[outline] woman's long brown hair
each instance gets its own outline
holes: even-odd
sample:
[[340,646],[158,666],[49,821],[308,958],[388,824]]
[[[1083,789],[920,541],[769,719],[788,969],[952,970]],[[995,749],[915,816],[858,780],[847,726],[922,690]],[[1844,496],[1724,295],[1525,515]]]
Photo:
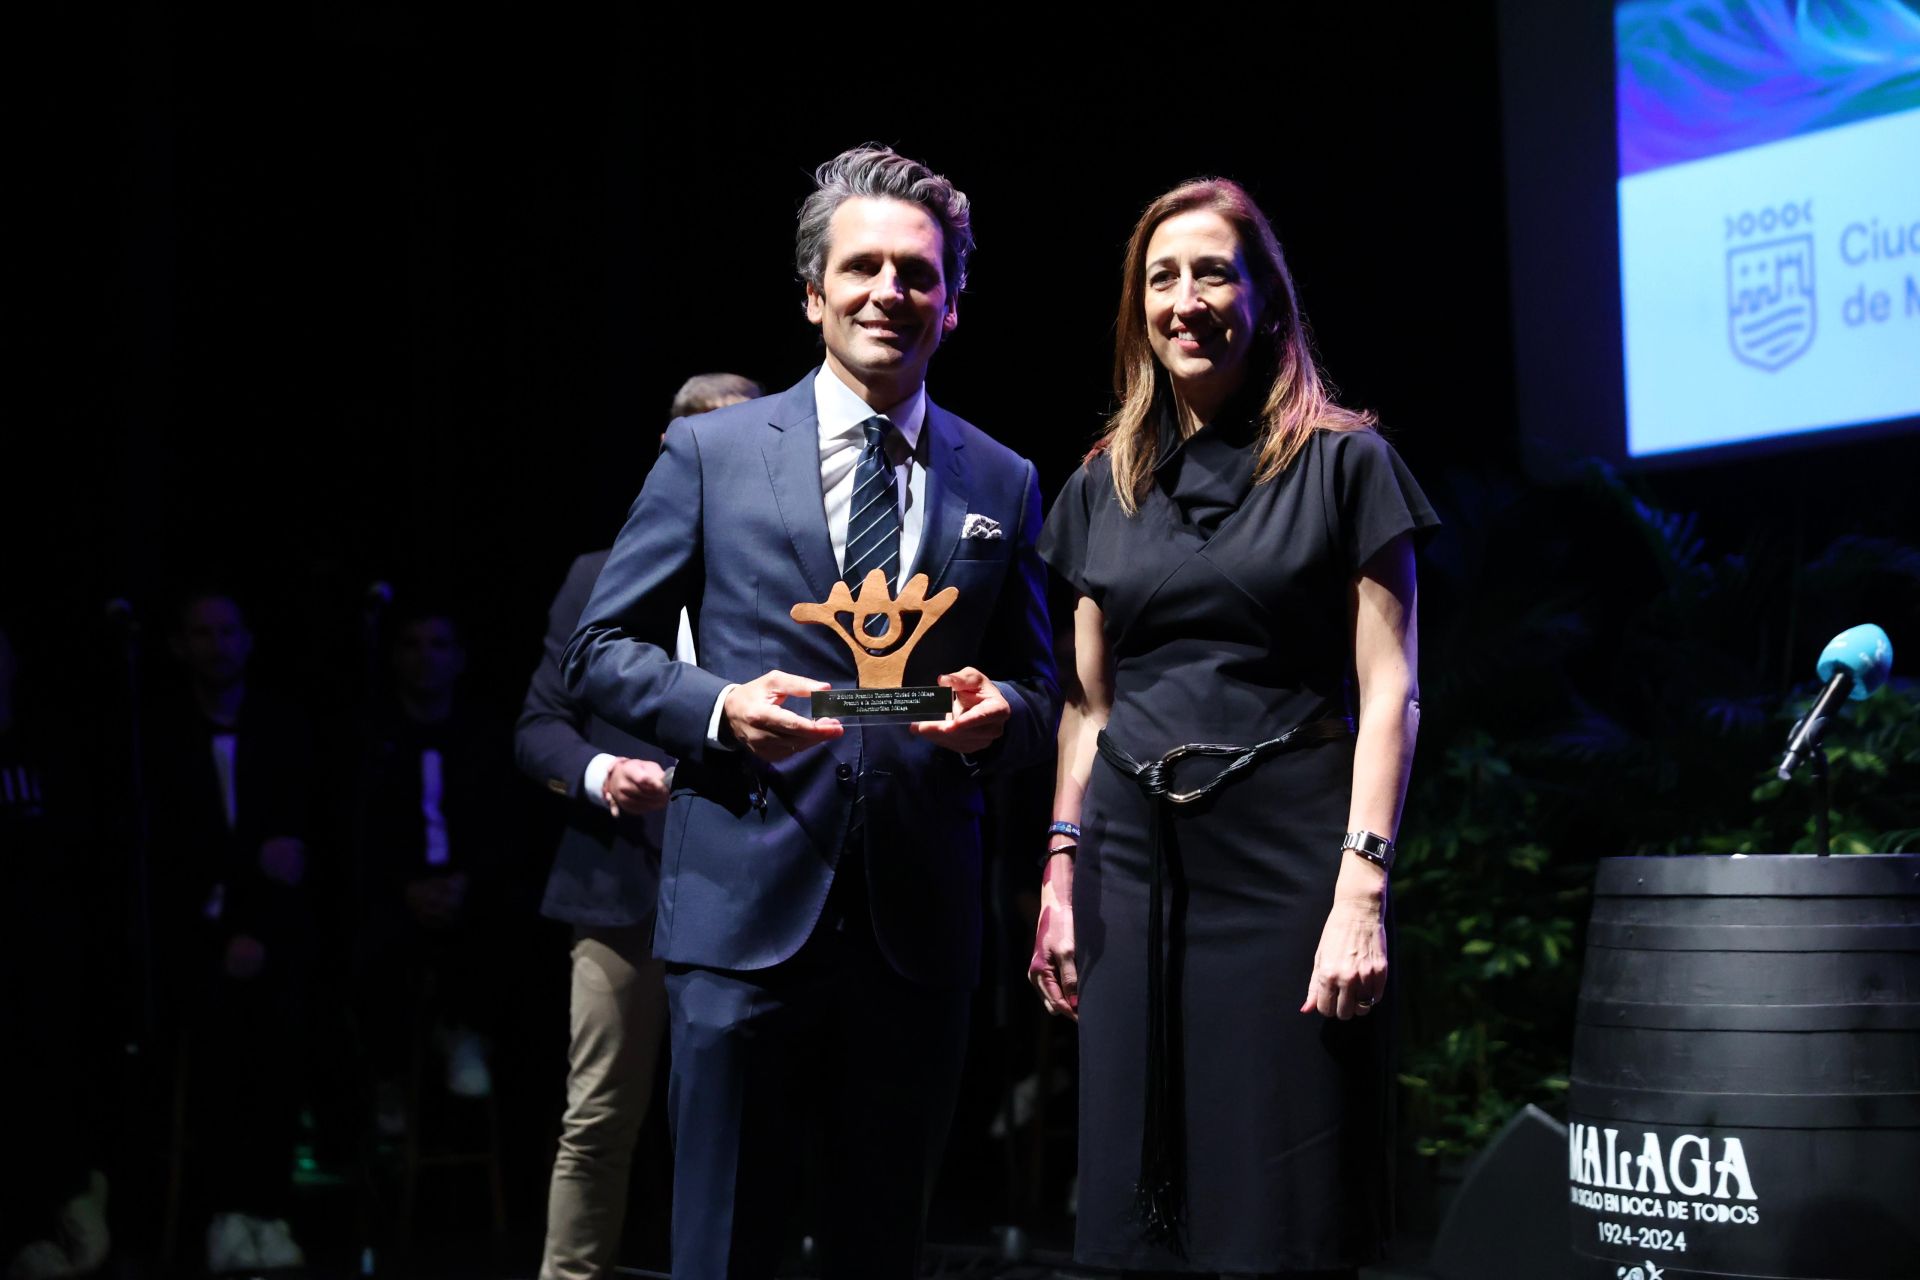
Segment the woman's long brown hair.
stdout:
[[1268,220],[1242,187],[1227,178],[1205,178],[1187,181],[1150,202],[1138,221],[1126,247],[1117,326],[1113,387],[1120,405],[1089,457],[1107,452],[1120,505],[1131,516],[1149,489],[1157,446],[1157,412],[1172,396],[1169,378],[1151,350],[1144,315],[1145,255],[1154,230],[1168,218],[1200,208],[1226,219],[1236,232],[1259,296],[1259,316],[1247,374],[1250,385],[1266,379],[1255,482],[1266,483],[1286,469],[1315,430],[1369,429],[1375,425],[1375,415],[1338,406],[1317,369],[1303,325],[1290,273]]

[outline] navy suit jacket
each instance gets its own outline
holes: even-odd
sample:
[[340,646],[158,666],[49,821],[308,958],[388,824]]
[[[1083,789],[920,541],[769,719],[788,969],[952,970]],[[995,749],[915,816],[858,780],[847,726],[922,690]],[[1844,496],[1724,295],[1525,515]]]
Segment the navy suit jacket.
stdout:
[[658,863],[664,815],[660,812],[614,818],[596,796],[583,795],[582,784],[585,766],[600,752],[672,764],[671,758],[592,714],[583,702],[567,692],[559,665],[596,579],[610,554],[602,549],[576,558],[552,604],[542,657],[533,674],[515,733],[515,757],[521,771],[566,801],[566,825],[545,890],[541,911],[548,917],[580,925],[605,926],[652,925],[658,890]]
[[[961,596],[911,653],[903,684],[932,685],[939,675],[971,664],[996,681],[1012,710],[1001,740],[972,760],[911,736],[903,725],[848,726],[844,737],[773,763],[708,744],[709,719],[722,688],[776,669],[848,688],[858,683],[852,655],[834,630],[791,620],[793,603],[825,600],[838,575],[825,516],[811,374],[785,393],[675,422],[593,591],[565,657],[567,683],[603,718],[679,757],[665,831],[655,953],[670,962],[737,970],[771,967],[796,953],[819,921],[857,802],[865,815],[864,867],[875,937],[894,969],[922,985],[963,989],[977,981],[980,949],[980,772],[1027,765],[1049,751],[1060,711],[1040,561],[1035,551],[1042,504],[1033,465],[929,400],[924,433],[927,508],[921,548],[905,576],[926,572],[933,592],[955,585]],[[699,666],[671,659],[680,608],[691,611]],[[970,512],[996,520],[1003,537],[960,537]]]

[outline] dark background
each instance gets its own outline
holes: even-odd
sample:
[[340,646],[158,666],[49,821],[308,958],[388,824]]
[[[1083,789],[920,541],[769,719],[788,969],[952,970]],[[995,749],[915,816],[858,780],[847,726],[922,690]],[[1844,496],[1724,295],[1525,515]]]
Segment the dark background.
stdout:
[[[106,602],[124,598],[142,622],[150,676],[164,675],[165,607],[182,586],[218,579],[239,589],[255,620],[258,677],[326,708],[361,698],[360,630],[369,583],[454,601],[468,623],[472,694],[493,713],[512,714],[536,659],[547,605],[571,556],[609,543],[651,460],[672,393],[690,373],[726,369],[784,389],[819,360],[792,263],[792,223],[814,165],[853,143],[885,141],[947,173],[973,197],[979,247],[955,332],[929,378],[935,399],[1037,461],[1049,499],[1103,423],[1120,250],[1139,208],[1181,178],[1216,172],[1245,183],[1276,225],[1324,364],[1346,403],[1374,409],[1451,524],[1487,541],[1573,536],[1578,554],[1428,594],[1423,632],[1498,633],[1480,593],[1631,597],[1646,553],[1568,534],[1590,508],[1525,475],[1521,441],[1604,415],[1590,403],[1544,403],[1524,425],[1516,412],[1512,298],[1551,299],[1552,333],[1528,330],[1527,346],[1618,344],[1617,299],[1593,300],[1592,280],[1509,275],[1510,216],[1533,244],[1559,235],[1545,164],[1574,165],[1555,139],[1592,139],[1593,63],[1561,80],[1509,44],[1505,67],[1533,83],[1523,105],[1504,95],[1495,3],[1274,6],[1258,21],[1206,6],[1141,20],[1102,10],[1055,24],[950,8],[906,26],[890,11],[810,12],[787,33],[746,35],[739,16],[357,5],[224,7],[110,16],[42,12],[0,40],[14,179],[6,206],[10,391],[0,462],[0,608],[26,658],[27,695],[84,740],[115,705]],[[1648,501],[1700,513],[1699,535],[1719,545],[1819,546],[1838,533],[1920,534],[1910,490],[1920,443],[1910,435],[1668,467],[1632,480]],[[1796,617],[1782,600],[1768,626],[1778,680],[1803,679],[1827,634],[1862,617]],[[1475,524],[1477,495],[1523,493],[1503,521]],[[1902,648],[1916,613],[1880,619]],[[1519,131],[1528,149],[1509,169],[1502,139]],[[1591,3],[1567,7],[1569,25],[1593,28]],[[537,1176],[513,1211],[537,1218]]]
[[729,368],[784,389],[818,360],[792,263],[792,223],[812,166],[847,145],[875,138],[927,159],[970,192],[980,246],[958,327],[929,382],[935,398],[1036,459],[1049,499],[1109,408],[1110,339],[1119,253],[1139,207],[1182,177],[1222,172],[1250,186],[1281,234],[1328,370],[1350,402],[1375,408],[1415,467],[1504,462],[1513,452],[1492,7],[1472,4],[1438,15],[1289,21],[1257,34],[1230,22],[1098,53],[1090,31],[807,34],[778,50],[731,47],[719,29],[682,36],[647,24],[346,7],[135,19],[13,44],[25,94],[32,171],[20,261],[32,409],[14,425],[26,453],[7,600],[39,625],[90,625],[108,597],[156,609],[179,580],[211,574],[248,584],[266,661],[321,680],[369,581],[429,582],[462,600],[476,627],[477,675],[504,695],[532,661],[544,605],[571,555],[609,542],[648,465],[673,391],[689,373]]
[[[974,198],[979,249],[959,328],[932,371],[935,398],[1036,459],[1049,498],[1110,408],[1110,338],[1120,248],[1140,206],[1182,177],[1221,172],[1249,186],[1281,235],[1326,369],[1348,403],[1372,408],[1419,473],[1520,473],[1511,298],[1527,300],[1531,378],[1553,351],[1617,345],[1617,305],[1595,273],[1510,279],[1508,219],[1530,244],[1593,244],[1605,214],[1566,203],[1592,175],[1602,60],[1587,59],[1556,78],[1525,42],[1508,42],[1506,73],[1527,91],[1503,104],[1495,4],[1480,0],[1238,20],[1224,13],[1165,31],[991,23],[747,38],[721,18],[685,31],[633,15],[443,12],[417,6],[213,7],[116,19],[41,14],[5,43],[17,172],[6,267],[16,373],[5,469],[5,610],[49,660],[115,596],[153,612],[184,579],[225,578],[246,586],[268,667],[324,683],[375,579],[455,597],[474,623],[478,681],[507,698],[532,659],[544,604],[571,554],[609,542],[648,465],[672,392],[690,372],[730,368],[782,389],[818,360],[790,257],[793,218],[814,164],[855,141],[885,140],[951,174]],[[1904,533],[1915,527],[1905,482],[1920,454],[1911,437],[1666,468],[1649,490],[1703,514],[1736,542],[1756,521]],[[1616,387],[1532,399],[1529,440],[1593,431]],[[1606,37],[1592,0],[1509,25],[1535,46]],[[1504,134],[1520,137],[1511,176],[1503,165]]]

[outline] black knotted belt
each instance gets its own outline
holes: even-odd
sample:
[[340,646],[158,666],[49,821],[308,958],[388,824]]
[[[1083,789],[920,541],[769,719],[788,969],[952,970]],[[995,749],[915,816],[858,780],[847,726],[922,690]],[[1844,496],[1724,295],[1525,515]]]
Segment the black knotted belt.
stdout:
[[[1159,758],[1142,764],[1117,745],[1103,728],[1096,739],[1100,755],[1138,785],[1151,802],[1149,902],[1147,932],[1147,1065],[1140,1173],[1136,1184],[1134,1214],[1148,1239],[1180,1251],[1184,1212],[1184,1184],[1180,1134],[1174,1122],[1178,1102],[1172,1087],[1178,1046],[1171,1042],[1167,976],[1169,958],[1163,935],[1163,904],[1166,874],[1165,832],[1171,806],[1188,804],[1211,795],[1231,779],[1273,755],[1305,745],[1353,735],[1353,723],[1344,717],[1308,721],[1275,738],[1250,746],[1196,743],[1175,747]],[[1186,791],[1173,790],[1174,765],[1188,756],[1231,758],[1205,785]]]

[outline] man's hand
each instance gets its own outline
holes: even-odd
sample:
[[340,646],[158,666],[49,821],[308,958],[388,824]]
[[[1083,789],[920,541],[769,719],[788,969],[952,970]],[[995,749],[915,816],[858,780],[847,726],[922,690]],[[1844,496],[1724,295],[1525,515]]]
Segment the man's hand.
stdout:
[[236,979],[250,979],[255,977],[263,970],[266,957],[264,945],[252,936],[243,934],[232,937],[225,950],[224,967],[227,974]]
[[426,876],[409,882],[403,892],[405,902],[419,923],[428,928],[446,927],[457,920],[463,906],[469,879],[463,871],[450,874]]
[[1009,704],[993,682],[974,667],[938,677],[938,684],[955,690],[955,709],[946,720],[911,723],[908,727],[912,735],[933,740],[936,744],[962,754],[973,754],[985,749],[1001,736],[1010,715]]
[[828,683],[798,677],[776,670],[748,683],[735,686],[726,694],[722,713],[737,743],[756,757],[771,762],[784,760],[802,750],[843,736],[844,730],[838,721],[830,719],[807,719],[781,706],[788,696],[806,695],[832,687]]
[[297,887],[303,878],[306,858],[306,845],[298,837],[276,836],[263,841],[259,851],[258,860],[261,871],[270,878],[289,887]]
[[668,804],[668,790],[665,771],[655,762],[637,758],[619,757],[609,770],[602,791],[602,800],[614,816],[652,812],[662,809]]

